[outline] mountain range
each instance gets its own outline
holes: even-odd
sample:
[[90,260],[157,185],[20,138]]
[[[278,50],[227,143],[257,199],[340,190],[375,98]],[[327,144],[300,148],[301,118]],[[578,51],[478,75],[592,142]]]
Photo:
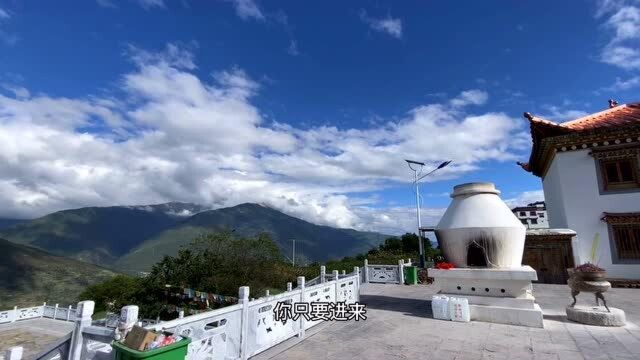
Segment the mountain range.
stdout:
[[291,258],[293,239],[296,243],[296,259],[307,259],[313,261],[324,261],[364,252],[381,243],[388,236],[372,232],[363,232],[350,229],[341,229],[318,225],[290,216],[267,206],[249,203],[213,210],[194,204],[173,202],[165,204],[134,206],[91,207],[60,211],[32,220],[19,222],[0,230],[0,237],[19,244],[35,247],[51,253],[131,273],[147,270],[165,255],[175,255],[181,246],[186,246],[198,235],[210,232],[229,230],[241,236],[252,236],[262,232],[268,232],[279,246],[285,256]]

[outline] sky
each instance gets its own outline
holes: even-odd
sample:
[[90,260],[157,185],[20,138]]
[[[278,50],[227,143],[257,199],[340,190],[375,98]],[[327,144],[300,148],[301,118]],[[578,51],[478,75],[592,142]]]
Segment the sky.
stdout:
[[405,158],[425,162],[425,172],[447,159],[454,162],[425,179],[420,188],[423,225],[435,225],[448,205],[453,185],[476,181],[494,181],[508,205],[521,205],[543,199],[540,180],[515,164],[529,159],[531,139],[523,111],[561,122],[606,109],[610,97],[622,104],[637,101],[640,84],[640,1],[466,1],[455,6],[437,1],[280,1],[230,0],[224,1],[156,0],[36,1],[0,0],[0,217],[33,218],[58,210],[90,206],[133,205],[180,201],[197,203],[217,208],[248,202],[261,203],[314,223],[397,234],[416,229],[415,196]]

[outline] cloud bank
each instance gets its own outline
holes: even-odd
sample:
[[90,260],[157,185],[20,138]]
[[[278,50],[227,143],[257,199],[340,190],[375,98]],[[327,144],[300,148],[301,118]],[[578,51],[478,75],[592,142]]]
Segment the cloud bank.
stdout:
[[[0,90],[0,217],[35,217],[57,210],[87,206],[131,205],[178,201],[198,203],[216,208],[246,202],[260,202],[315,223],[343,227],[399,233],[412,229],[414,221],[413,208],[394,208],[375,203],[359,202],[362,192],[380,191],[406,181],[405,158],[422,159],[431,166],[449,158],[455,162],[430,180],[455,178],[478,168],[483,161],[516,159],[515,152],[528,149],[529,140],[521,122],[502,113],[469,113],[468,106],[486,103],[489,95],[479,90],[465,91],[449,102],[425,104],[412,109],[396,120],[365,129],[342,128],[327,126],[304,129],[282,122],[266,122],[252,100],[256,93],[269,91],[240,68],[219,70],[209,79],[198,78],[192,71],[197,68],[193,51],[176,44],[170,44],[161,52],[152,52],[131,47],[128,55],[133,65],[132,70],[120,77],[119,98],[98,97],[66,98],[43,94],[9,84]],[[424,209],[425,216],[439,217],[442,209]]]

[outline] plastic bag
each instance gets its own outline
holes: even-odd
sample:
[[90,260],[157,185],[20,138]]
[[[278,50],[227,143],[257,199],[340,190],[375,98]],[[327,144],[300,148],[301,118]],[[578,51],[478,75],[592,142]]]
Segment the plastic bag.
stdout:
[[453,321],[466,322],[470,322],[470,311],[468,301],[468,299],[464,298],[450,298],[448,306],[449,306],[449,318]]
[[434,295],[431,302],[433,315],[434,319],[450,320],[449,311],[449,297],[442,295]]

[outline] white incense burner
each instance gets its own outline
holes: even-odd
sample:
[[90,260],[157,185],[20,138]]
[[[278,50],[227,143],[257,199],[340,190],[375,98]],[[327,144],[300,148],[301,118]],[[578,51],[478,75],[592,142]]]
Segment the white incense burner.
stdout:
[[436,228],[435,232],[445,257],[457,267],[474,267],[513,268],[521,266],[524,247],[526,228],[499,197],[500,191],[491,183],[468,183],[456,186],[451,196],[453,199]]
[[536,302],[533,293],[532,282],[537,280],[536,271],[529,266],[522,266],[526,230],[524,226],[499,197],[500,193],[492,183],[468,183],[454,187],[451,203],[436,228],[436,235],[447,261],[452,262],[456,268],[447,270],[428,269],[429,276],[434,278],[436,286],[440,288],[440,294],[451,297],[464,298],[468,300],[471,320],[536,327],[543,327],[542,311]]

